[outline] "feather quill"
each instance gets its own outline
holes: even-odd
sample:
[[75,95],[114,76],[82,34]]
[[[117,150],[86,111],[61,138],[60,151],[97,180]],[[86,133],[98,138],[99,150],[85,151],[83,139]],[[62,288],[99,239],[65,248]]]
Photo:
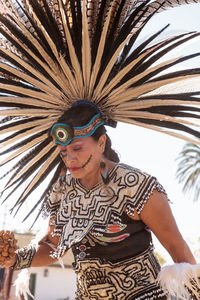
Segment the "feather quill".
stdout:
[[82,29],[82,67],[84,86],[84,91],[83,98],[87,97],[88,95],[89,84],[90,80],[91,66],[91,51],[89,34],[88,27],[88,22],[86,12],[86,4],[85,0],[83,2],[83,3],[82,24],[83,22]]

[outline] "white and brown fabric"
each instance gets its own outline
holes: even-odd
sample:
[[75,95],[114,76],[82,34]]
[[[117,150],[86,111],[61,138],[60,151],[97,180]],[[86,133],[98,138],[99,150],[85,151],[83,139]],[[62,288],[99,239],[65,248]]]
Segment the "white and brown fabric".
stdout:
[[141,300],[166,299],[165,294],[156,282],[157,275],[160,269],[158,262],[153,253],[151,233],[145,224],[141,221],[130,218],[129,214],[134,215],[135,210],[139,215],[155,189],[165,194],[164,188],[158,183],[156,178],[135,168],[119,163],[109,172],[110,182],[107,186],[102,181],[89,190],[85,189],[80,183],[78,179],[74,179],[70,175],[62,176],[54,186],[46,199],[44,210],[56,221],[54,223],[55,227],[54,234],[60,235],[60,243],[57,250],[53,255],[58,257],[66,250],[71,247],[74,255],[75,261],[74,268],[77,275],[77,299],[134,299]]

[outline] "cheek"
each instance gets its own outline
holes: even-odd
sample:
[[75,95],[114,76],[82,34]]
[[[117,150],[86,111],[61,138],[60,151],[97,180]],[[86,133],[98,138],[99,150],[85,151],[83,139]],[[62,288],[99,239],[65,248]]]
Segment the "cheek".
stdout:
[[75,154],[76,159],[79,165],[84,165],[84,163],[88,160],[90,156],[92,156],[89,163],[87,164],[87,168],[91,169],[95,167],[99,164],[99,162],[101,159],[102,154],[101,154],[99,146],[95,143],[91,143],[87,145],[84,145],[81,151],[77,151]]
[[86,151],[83,155],[80,155],[79,160],[83,164],[87,162],[89,159],[89,162],[87,163],[85,168],[83,169],[90,169],[90,170],[97,167],[99,165],[101,157],[96,151],[96,149],[92,148],[94,149],[90,149],[90,151]]
[[[77,163],[78,166],[81,167],[85,165],[86,165],[86,167],[90,166],[92,164],[94,156],[94,153],[91,151],[81,151],[76,154],[76,159],[75,159]],[[80,169],[82,170],[87,169],[84,167],[82,168]]]
[[92,146],[85,147],[85,150],[84,148],[82,152],[81,150],[80,156],[81,158],[83,157],[88,158],[91,154],[93,157],[97,155],[97,148],[92,145]]

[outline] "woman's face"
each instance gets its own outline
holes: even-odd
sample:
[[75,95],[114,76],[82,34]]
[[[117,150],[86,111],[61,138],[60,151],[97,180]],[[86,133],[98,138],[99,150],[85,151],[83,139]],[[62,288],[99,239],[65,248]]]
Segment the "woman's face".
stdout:
[[102,135],[97,142],[91,137],[78,138],[73,140],[70,144],[66,146],[58,145],[60,150],[60,154],[66,166],[73,177],[79,179],[86,178],[92,174],[99,170],[100,162],[105,148],[106,136]]

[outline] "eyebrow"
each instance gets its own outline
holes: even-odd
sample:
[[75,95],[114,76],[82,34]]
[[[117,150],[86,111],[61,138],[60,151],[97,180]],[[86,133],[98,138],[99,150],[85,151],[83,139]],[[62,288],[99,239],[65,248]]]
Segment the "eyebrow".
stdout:
[[[68,148],[70,146],[71,147],[78,146],[82,146],[83,145],[82,141],[76,141],[72,143],[71,142],[68,146],[67,144]],[[66,148],[66,150],[67,150],[67,149]]]
[[73,142],[68,145],[71,145],[82,144],[82,141],[76,141],[74,140]]

